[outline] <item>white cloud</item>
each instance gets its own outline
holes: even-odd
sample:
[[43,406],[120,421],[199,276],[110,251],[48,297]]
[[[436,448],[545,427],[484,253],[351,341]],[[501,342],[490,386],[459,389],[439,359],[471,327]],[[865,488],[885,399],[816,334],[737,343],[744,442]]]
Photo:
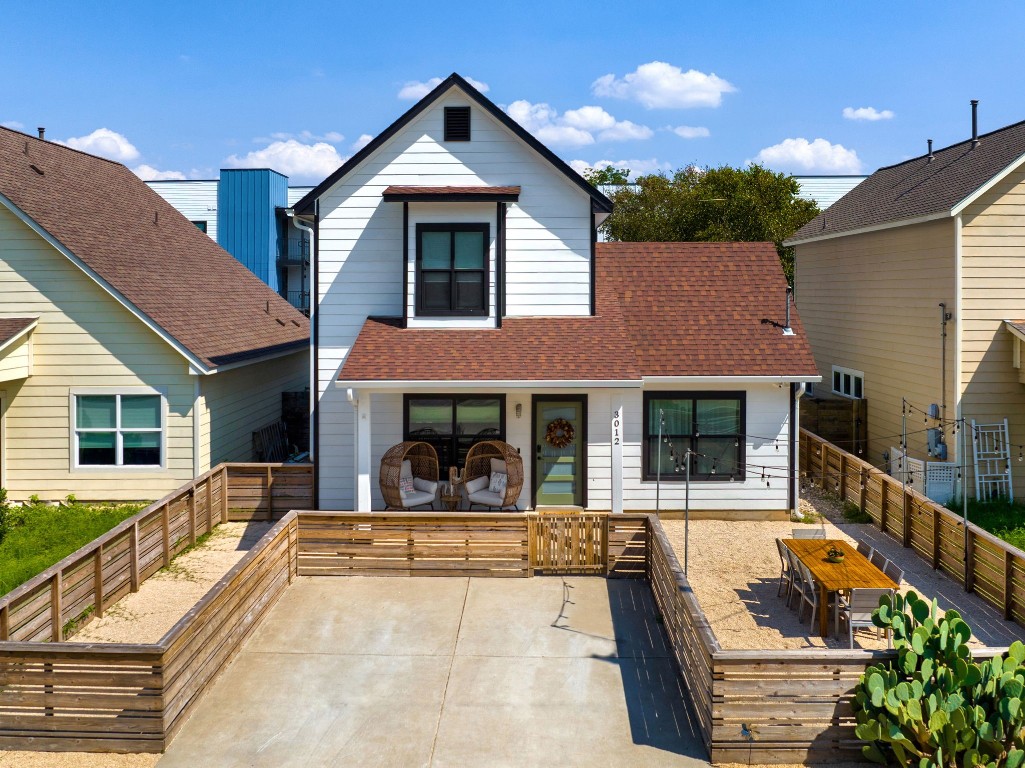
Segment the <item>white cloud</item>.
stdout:
[[361,150],[371,142],[374,137],[369,134],[361,134],[357,140],[353,142],[350,148],[355,152]]
[[169,170],[160,170],[148,164],[142,164],[132,169],[135,174],[144,181],[167,180],[183,180],[187,178],[185,174],[179,171]]
[[279,141],[286,141],[292,139],[296,139],[305,142],[326,142],[334,144],[344,141],[344,135],[335,131],[329,131],[322,134],[315,134],[308,130],[304,130],[299,133],[281,132],[272,132],[269,137],[258,137],[254,139],[254,143],[267,143],[274,140]]
[[592,162],[581,160],[570,160],[569,165],[581,175],[587,170],[594,168],[603,168],[610,166],[629,169],[631,178],[635,178],[660,171],[669,171],[672,167],[670,163],[653,158],[645,159],[603,160]]
[[615,141],[650,139],[654,132],[646,126],[636,124],[630,121],[618,121],[601,107],[585,106],[559,114],[557,110],[545,103],[532,103],[525,100],[516,100],[505,109],[509,115],[545,144],[575,147],[586,146],[599,141]]
[[56,142],[76,149],[120,162],[129,162],[140,158],[140,151],[123,135],[106,128],[100,128],[85,136],[69,138],[65,141]]
[[335,170],[343,163],[344,159],[331,144],[324,142],[305,144],[294,139],[274,141],[262,149],[252,151],[242,156],[231,154],[225,161],[227,166],[236,168],[269,167],[294,179],[306,181],[323,179]]
[[664,62],[654,61],[639,66],[635,71],[618,78],[613,74],[607,74],[592,82],[592,93],[597,96],[629,99],[639,102],[648,109],[661,108],[715,107],[721,106],[722,95],[737,90],[732,84],[712,73],[708,74],[692,69],[685,72],[678,67]]
[[778,144],[762,149],[754,160],[767,166],[790,171],[844,174],[856,174],[861,172],[861,162],[855,151],[838,144],[833,144],[823,138],[817,138],[812,141],[802,138],[788,138]]
[[[397,95],[398,98],[404,100],[419,100],[425,96],[442,82],[442,78],[437,77],[433,77],[425,81],[407,81],[400,90]],[[467,82],[483,94],[490,90],[488,84],[470,77],[463,77]]]
[[23,131],[25,128],[24,124],[18,121],[12,120],[0,123],[0,127],[1,126],[14,130]]
[[704,127],[696,127],[681,125],[682,126],[673,127],[669,129],[678,136],[685,139],[703,138],[711,136],[708,128]]
[[896,115],[892,110],[877,110],[872,107],[861,107],[859,108],[845,107],[842,112],[843,117],[849,120],[874,121],[891,119]]

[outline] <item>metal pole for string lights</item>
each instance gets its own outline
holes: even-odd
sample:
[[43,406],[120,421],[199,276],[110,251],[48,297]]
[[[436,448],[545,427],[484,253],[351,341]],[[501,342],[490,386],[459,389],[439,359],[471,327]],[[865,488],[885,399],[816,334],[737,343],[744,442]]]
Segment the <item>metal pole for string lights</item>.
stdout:
[[662,444],[664,417],[664,411],[660,407],[659,412],[659,424],[657,462],[656,493],[656,514],[658,514],[660,507],[660,490],[661,470]]
[[685,490],[685,541],[684,564],[684,572],[686,576],[688,572],[689,540],[689,499],[691,455],[692,451],[688,448],[685,454],[686,471]]
[[[961,461],[962,467],[962,507],[965,563],[965,575],[964,584],[966,591],[968,590],[969,578],[968,568],[969,552],[968,513],[967,490],[967,439],[966,420],[962,413],[961,422],[963,456]],[[973,446],[975,436],[973,434]]]

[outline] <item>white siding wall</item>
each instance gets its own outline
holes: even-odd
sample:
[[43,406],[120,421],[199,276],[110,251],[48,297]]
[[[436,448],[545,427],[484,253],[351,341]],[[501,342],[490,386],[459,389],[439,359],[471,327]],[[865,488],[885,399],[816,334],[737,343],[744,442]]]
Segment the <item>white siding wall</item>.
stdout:
[[[32,332],[33,372],[29,379],[0,385],[5,394],[4,472],[6,485],[12,499],[22,500],[34,493],[45,499],[59,499],[72,492],[81,499],[156,499],[192,478],[192,425],[193,379],[183,358],[5,208],[0,208],[0,308],[10,316],[39,316],[39,326]],[[71,469],[70,388],[153,387],[167,398],[167,468],[160,470],[106,469]]]
[[[332,385],[367,315],[402,315],[402,204],[384,202],[380,194],[388,185],[521,185],[520,203],[510,204],[507,219],[507,314],[585,315],[589,312],[590,226],[590,198],[505,128],[472,104],[472,142],[443,143],[443,106],[469,104],[467,97],[453,91],[390,138],[378,151],[320,199],[319,286],[319,358],[317,362],[320,439],[318,455],[321,507],[346,509],[354,504],[353,413],[344,391]],[[410,237],[410,250],[415,253],[415,237]]]
[[252,461],[252,432],[282,418],[282,392],[302,390],[309,385],[308,349],[287,356],[215,374],[201,379],[203,429],[201,431],[201,472],[224,461]]
[[[748,439],[746,447],[747,462],[751,465],[746,480],[732,483],[716,482],[692,482],[690,494],[691,509],[729,512],[735,510],[780,511],[788,508],[788,492],[789,386],[769,385],[750,386],[746,390],[747,433],[778,440]],[[587,389],[587,507],[596,510],[611,510],[612,466],[611,424],[614,398],[622,398],[624,405],[624,510],[655,510],[656,482],[642,480],[643,394],[641,390]],[[555,398],[560,394],[580,395],[581,390],[562,389],[531,392],[482,388],[474,393],[504,393],[506,397],[506,440],[519,450],[524,459],[525,482],[519,505],[522,510],[530,506],[533,472],[534,441],[531,430],[531,395],[538,394]],[[371,396],[372,443],[371,452],[373,509],[384,508],[378,482],[379,457],[391,446],[402,440],[403,398],[400,393],[379,393]],[[661,486],[661,510],[666,511],[684,509],[684,484],[667,475]],[[769,488],[761,477],[761,466],[771,467],[767,472]],[[715,387],[719,391],[745,391],[743,387]],[[515,417],[516,404],[522,404],[522,417]]]
[[207,235],[216,242],[217,238],[217,204],[218,180],[188,180],[184,181],[151,181],[146,184],[191,221],[207,221]]

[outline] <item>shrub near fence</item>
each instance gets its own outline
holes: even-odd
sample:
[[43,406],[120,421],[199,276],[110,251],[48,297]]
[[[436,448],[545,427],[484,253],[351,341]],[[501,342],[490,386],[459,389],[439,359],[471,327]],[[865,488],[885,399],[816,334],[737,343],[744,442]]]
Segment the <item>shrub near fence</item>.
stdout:
[[1025,628],[1025,553],[972,523],[966,527],[962,518],[891,476],[805,430],[800,431],[800,469],[809,478],[836,492],[846,501],[856,505],[871,518],[876,526],[962,585],[1002,613],[1005,619],[1013,620]]

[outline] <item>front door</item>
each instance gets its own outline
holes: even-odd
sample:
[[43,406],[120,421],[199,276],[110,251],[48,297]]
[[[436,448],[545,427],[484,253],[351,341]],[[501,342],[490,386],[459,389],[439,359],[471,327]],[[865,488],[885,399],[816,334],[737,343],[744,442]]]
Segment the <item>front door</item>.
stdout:
[[534,506],[584,506],[586,502],[584,485],[586,454],[586,396],[569,396],[542,398],[535,396],[533,401],[535,450],[534,483]]

